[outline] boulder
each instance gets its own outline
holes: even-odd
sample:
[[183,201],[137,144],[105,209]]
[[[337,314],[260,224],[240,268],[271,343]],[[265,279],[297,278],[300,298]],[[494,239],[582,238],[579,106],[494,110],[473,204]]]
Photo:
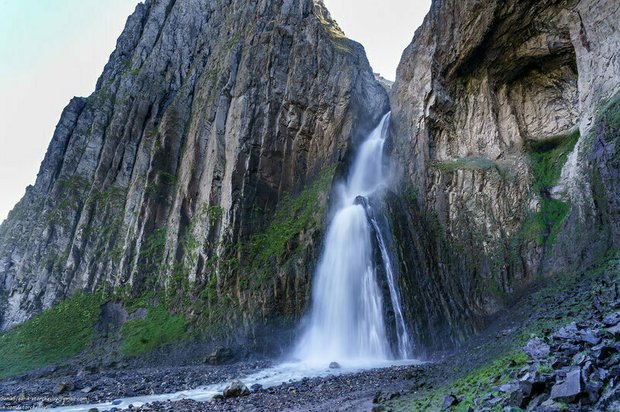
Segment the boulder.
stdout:
[[89,393],[96,389],[95,388],[94,386],[87,386],[81,389],[82,394],[83,393]]
[[586,383],[585,387],[585,391],[590,402],[591,403],[596,403],[600,397],[601,390],[603,386],[603,384],[599,382],[593,381],[591,381]]
[[250,390],[239,380],[234,380],[229,386],[224,389],[223,394],[224,398],[230,398],[248,395],[250,394]]
[[549,355],[550,351],[550,346],[544,342],[539,338],[530,339],[524,348],[524,350],[531,358],[535,360],[545,358]]
[[620,324],[617,324],[607,329],[607,332],[610,333],[616,338],[620,337]]
[[601,339],[595,331],[589,330],[583,331],[580,337],[580,341],[587,343],[591,345],[596,345],[600,343]]
[[581,369],[574,369],[568,373],[563,383],[555,384],[552,388],[550,396],[551,399],[560,402],[572,402],[578,398],[583,392],[583,386],[581,380]]
[[340,364],[337,362],[332,362],[329,364],[329,368],[332,369],[337,369],[341,368]]
[[578,330],[575,321],[561,328],[561,329],[552,335],[552,337],[557,340],[569,340],[576,339],[579,331]]

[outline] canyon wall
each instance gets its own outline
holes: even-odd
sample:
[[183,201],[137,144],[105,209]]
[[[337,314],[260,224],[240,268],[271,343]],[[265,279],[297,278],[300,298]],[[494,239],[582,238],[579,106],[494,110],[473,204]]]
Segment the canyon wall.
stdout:
[[540,278],[564,270],[577,269],[595,261],[610,248],[618,246],[618,102],[620,86],[620,4],[609,0],[567,1],[515,1],[435,0],[427,17],[403,55],[392,92],[392,151],[400,186],[397,191],[403,195],[393,202],[399,222],[408,222],[410,229],[398,234],[404,270],[420,262],[428,269],[403,280],[403,284],[420,289],[411,300],[420,312],[412,317],[427,347],[443,348],[484,325],[484,318],[498,311],[510,296]]
[[36,180],[0,228],[0,330],[11,327],[78,291],[108,293],[119,299],[147,298],[152,304],[165,304],[170,310],[183,312],[194,324],[238,328],[239,334],[251,333],[255,325],[267,320],[287,322],[298,319],[305,309],[313,267],[316,262],[331,179],[350,148],[374,126],[389,108],[387,93],[375,80],[361,45],[347,39],[319,0],[244,1],[147,0],[132,13],[91,97],[73,99],[64,110]]

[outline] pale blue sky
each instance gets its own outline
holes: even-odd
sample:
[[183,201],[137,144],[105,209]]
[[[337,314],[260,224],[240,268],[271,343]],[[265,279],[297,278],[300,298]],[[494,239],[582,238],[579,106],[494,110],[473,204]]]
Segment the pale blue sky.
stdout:
[[[26,186],[34,182],[41,162],[63,108],[73,96],[89,96],[94,89],[96,81],[113,49],[127,18],[141,0],[0,0],[0,192],[0,222],[23,195]],[[388,78],[393,79],[398,60],[430,6],[430,0],[323,0],[347,36],[364,44],[373,69]]]

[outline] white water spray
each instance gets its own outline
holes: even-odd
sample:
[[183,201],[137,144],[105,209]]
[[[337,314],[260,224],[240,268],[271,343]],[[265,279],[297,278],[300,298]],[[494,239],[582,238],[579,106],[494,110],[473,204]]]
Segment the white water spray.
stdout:
[[[388,113],[359,149],[346,183],[338,189],[337,210],[329,227],[322,256],[317,268],[313,292],[313,302],[308,327],[294,351],[294,356],[306,364],[318,366],[334,361],[349,365],[371,364],[396,357],[409,358],[411,344],[403,316],[397,284],[385,240],[368,204],[364,199],[386,183],[383,171],[383,149],[388,129],[390,113]],[[380,250],[390,294],[390,303],[395,316],[398,353],[394,354],[390,348],[383,308],[383,300],[377,279],[377,269],[374,262],[372,236],[376,236]]]

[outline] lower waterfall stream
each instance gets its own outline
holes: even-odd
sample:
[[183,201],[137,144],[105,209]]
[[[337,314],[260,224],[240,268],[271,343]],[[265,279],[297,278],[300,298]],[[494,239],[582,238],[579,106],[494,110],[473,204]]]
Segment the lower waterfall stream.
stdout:
[[[412,343],[405,323],[396,272],[389,251],[390,241],[368,199],[373,195],[378,196],[387,179],[384,173],[384,146],[389,127],[389,112],[360,146],[346,180],[336,188],[335,210],[325,238],[324,247],[314,278],[312,307],[305,328],[287,361],[240,379],[246,385],[260,384],[264,388],[309,378],[352,373],[367,369],[421,363],[411,358]],[[136,407],[152,402],[191,399],[197,401],[208,401],[225,389],[227,382],[174,393],[133,397],[97,404],[69,406],[39,410],[68,412],[87,411],[92,408],[103,410],[112,408],[125,409],[132,405]],[[378,264],[385,275],[386,292],[381,291],[378,276]],[[387,304],[393,315],[393,325],[388,325],[385,315]],[[396,342],[390,343],[388,329],[393,329]],[[381,257],[380,263],[375,261],[375,245]],[[331,361],[340,364],[336,370],[328,368]],[[384,303],[386,293],[388,298]]]

